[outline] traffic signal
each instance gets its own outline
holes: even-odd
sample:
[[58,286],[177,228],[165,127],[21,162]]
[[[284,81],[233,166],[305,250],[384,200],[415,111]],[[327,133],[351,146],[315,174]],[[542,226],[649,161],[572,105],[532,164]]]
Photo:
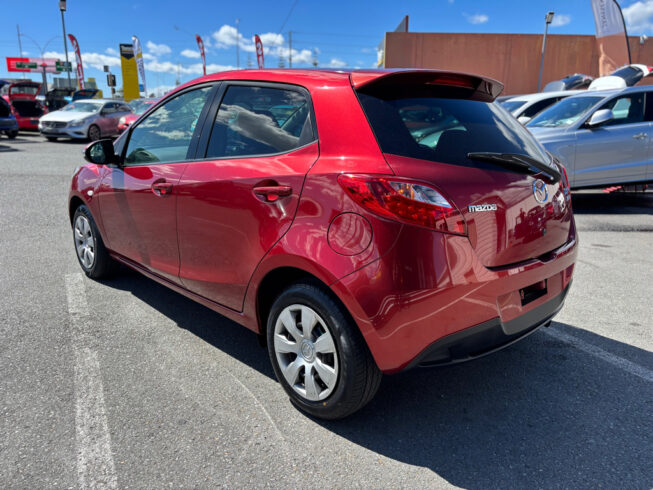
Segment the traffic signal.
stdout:
[[114,74],[108,73],[107,76],[107,85],[110,87],[115,87],[116,85],[116,79]]

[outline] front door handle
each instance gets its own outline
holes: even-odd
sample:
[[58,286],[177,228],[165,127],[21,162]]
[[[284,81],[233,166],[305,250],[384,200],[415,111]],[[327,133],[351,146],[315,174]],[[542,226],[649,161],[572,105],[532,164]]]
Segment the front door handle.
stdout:
[[292,194],[292,188],[289,186],[285,186],[279,185],[277,186],[258,186],[253,188],[253,192],[258,196],[260,196],[264,198],[266,202],[273,202],[277,201],[279,197],[283,197],[288,196]]
[[646,133],[640,133],[633,135],[633,138],[636,139],[641,140],[647,138],[648,134]]
[[165,197],[169,196],[172,192],[173,184],[168,182],[163,181],[163,182],[160,181],[153,183],[151,187],[154,194],[160,197]]

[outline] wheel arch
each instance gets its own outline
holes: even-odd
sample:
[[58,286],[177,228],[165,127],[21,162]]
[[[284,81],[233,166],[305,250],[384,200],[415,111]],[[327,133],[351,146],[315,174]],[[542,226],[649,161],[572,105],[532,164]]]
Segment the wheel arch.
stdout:
[[85,203],[79,196],[75,195],[74,195],[70,198],[69,203],[69,215],[70,223],[72,224],[75,212],[80,205],[84,205]]

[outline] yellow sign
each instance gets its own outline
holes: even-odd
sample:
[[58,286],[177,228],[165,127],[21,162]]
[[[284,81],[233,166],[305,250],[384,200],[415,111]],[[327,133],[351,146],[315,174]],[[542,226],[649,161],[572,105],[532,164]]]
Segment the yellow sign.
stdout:
[[132,44],[120,44],[121,66],[122,71],[123,93],[124,100],[127,102],[140,97],[138,78],[138,72]]

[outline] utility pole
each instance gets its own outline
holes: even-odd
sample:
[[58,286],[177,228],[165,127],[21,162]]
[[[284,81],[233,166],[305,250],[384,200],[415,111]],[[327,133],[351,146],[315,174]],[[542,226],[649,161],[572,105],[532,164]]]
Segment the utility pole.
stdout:
[[288,34],[289,55],[289,68],[292,68],[292,31],[289,31]]
[[68,84],[68,88],[72,88],[71,78],[69,66],[69,60],[68,55],[66,34],[64,17],[64,13],[66,10],[66,0],[59,0],[59,6],[61,14],[63,34],[65,53],[66,69]]
[[[17,30],[19,49],[21,59],[23,56],[22,46],[21,37],[19,26],[17,23]],[[25,74],[24,71],[22,74],[22,78],[25,78]]]
[[236,68],[239,69],[239,23],[240,19],[237,18],[236,21]]
[[538,80],[537,92],[540,92],[541,88],[543,70],[543,66],[546,46],[546,41],[548,29],[549,24],[551,23],[554,17],[554,12],[551,11],[546,14],[545,19],[545,29],[543,39],[543,43],[542,47],[540,68]]

